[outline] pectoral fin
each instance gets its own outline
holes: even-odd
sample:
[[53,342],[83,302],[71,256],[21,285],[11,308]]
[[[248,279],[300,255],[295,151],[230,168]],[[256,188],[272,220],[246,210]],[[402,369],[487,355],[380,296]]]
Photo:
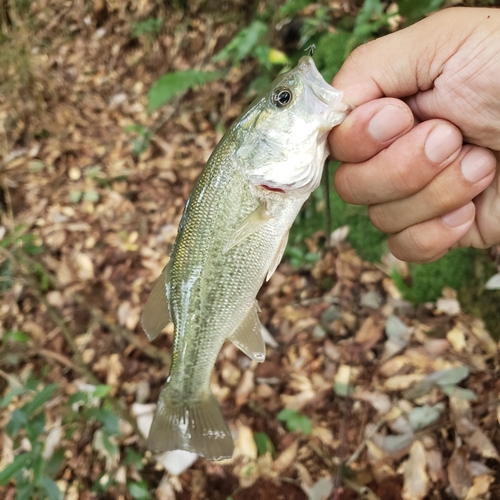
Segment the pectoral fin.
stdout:
[[155,283],[146,302],[141,318],[141,324],[150,341],[154,340],[164,327],[169,323],[170,319],[168,300],[166,293],[166,286],[168,279],[168,265],[167,265],[160,276]]
[[280,243],[280,244],[274,257],[270,264],[268,272],[266,277],[266,281],[270,281],[269,280],[276,270],[283,256],[289,236],[289,230],[284,236]]
[[257,231],[262,228],[265,223],[273,217],[266,211],[266,205],[263,201],[255,210],[244,219],[240,223],[236,228],[230,240],[226,244],[222,253],[226,253],[232,248]]
[[248,356],[251,359],[262,363],[265,359],[265,344],[261,332],[261,324],[257,312],[257,304],[256,304],[250,308],[243,320],[233,333],[229,336],[229,340]]

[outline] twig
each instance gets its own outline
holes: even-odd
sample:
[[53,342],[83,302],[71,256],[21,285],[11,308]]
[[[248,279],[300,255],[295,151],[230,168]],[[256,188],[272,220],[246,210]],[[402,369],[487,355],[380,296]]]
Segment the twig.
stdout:
[[338,465],[334,463],[332,459],[325,454],[323,452],[315,443],[309,441],[308,445],[311,450],[315,452],[320,459],[327,465],[333,473],[339,475],[344,485],[357,493],[362,498],[369,500],[381,500],[371,489],[366,486],[362,485],[347,477],[346,470],[354,473],[346,464]]
[[384,418],[381,418],[377,423],[371,434],[365,438],[351,456],[345,463],[346,466],[349,466],[358,459],[367,443],[373,436],[376,433],[384,426],[386,422]]
[[330,191],[330,184],[329,186],[330,179],[330,175],[329,162],[327,161],[324,167],[323,175],[323,179],[325,192],[324,196],[325,202],[325,232],[326,230],[325,239],[325,248],[330,250],[330,236],[332,232],[331,208]]
[[0,369],[0,376],[2,377],[11,385],[19,387],[23,387],[23,384],[22,384],[17,380],[13,377],[7,373]]

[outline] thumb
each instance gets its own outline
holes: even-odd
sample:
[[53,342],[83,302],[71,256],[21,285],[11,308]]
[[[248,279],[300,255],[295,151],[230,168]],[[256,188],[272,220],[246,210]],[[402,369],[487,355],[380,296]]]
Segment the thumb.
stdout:
[[482,9],[464,8],[451,8],[437,13],[405,29],[370,42],[355,49],[347,59],[334,79],[331,85],[344,92],[344,101],[353,107],[384,96],[401,98],[432,88],[434,80],[438,77],[445,63],[457,50],[474,29],[475,23],[471,23],[471,11],[478,11]]

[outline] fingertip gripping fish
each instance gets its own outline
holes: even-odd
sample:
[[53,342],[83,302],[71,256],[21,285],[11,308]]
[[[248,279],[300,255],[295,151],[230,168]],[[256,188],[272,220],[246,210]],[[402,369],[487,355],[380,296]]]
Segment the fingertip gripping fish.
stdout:
[[301,58],[295,68],[279,76],[266,94],[255,102],[228,130],[210,157],[192,192],[184,210],[170,260],[152,290],[143,310],[142,326],[152,341],[171,320],[174,324],[174,345],[169,377],[161,392],[147,444],[154,451],[187,450],[213,460],[231,457],[233,450],[233,440],[218,403],[209,386],[210,374],[223,343],[227,338],[252,359],[261,362],[265,360],[265,347],[261,332],[256,295],[263,282],[271,277],[281,260],[292,224],[305,201],[320,182],[324,163],[328,153],[326,140],[329,131],[344,120],[348,108],[342,101],[342,94],[326,83],[310,56]]

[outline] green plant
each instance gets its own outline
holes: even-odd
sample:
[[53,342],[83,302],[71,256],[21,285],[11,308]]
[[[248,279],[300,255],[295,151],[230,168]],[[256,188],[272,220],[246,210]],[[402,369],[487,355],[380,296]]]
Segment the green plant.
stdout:
[[267,434],[263,432],[256,432],[254,435],[254,440],[256,444],[259,455],[265,455],[267,452],[274,456],[275,448],[273,443]]
[[152,138],[152,133],[147,128],[142,125],[136,124],[124,127],[126,132],[135,135],[135,138],[132,140],[133,152],[138,158],[149,146]]
[[[29,374],[23,377],[10,376],[8,389],[0,400],[0,409],[11,408],[11,417],[5,428],[6,433],[13,441],[14,460],[0,472],[0,487],[12,482],[16,489],[16,498],[22,499],[26,498],[56,500],[62,499],[62,494],[57,486],[55,479],[62,467],[65,459],[64,439],[68,439],[83,426],[93,426],[92,447],[99,457],[105,461],[106,465],[100,478],[94,483],[93,491],[105,492],[115,483],[109,473],[118,467],[121,455],[117,440],[121,434],[118,416],[114,413],[109,399],[111,388],[106,385],[92,385],[79,383],[77,392],[64,400],[64,393],[59,393],[57,384],[44,384]],[[127,488],[134,499],[150,499],[147,485],[136,473],[135,480],[127,483]],[[62,401],[62,419],[56,420],[51,429],[47,429],[47,422],[55,420],[47,417],[46,404],[56,398]],[[126,452],[125,464],[138,470],[143,469],[142,457],[130,447]],[[21,332],[10,332],[2,338],[2,342],[27,342],[27,336]],[[25,442],[26,438],[30,444],[28,448]],[[18,402],[20,407],[12,409]]]
[[290,432],[299,431],[308,436],[311,431],[311,423],[310,419],[306,416],[301,414],[295,410],[291,409],[283,409],[278,413],[277,418],[280,421],[285,423],[286,427]]
[[152,38],[156,37],[160,32],[161,28],[163,24],[163,19],[159,18],[153,18],[151,17],[141,21],[133,23],[131,33],[133,37],[139,37],[142,35],[146,35]]
[[[19,225],[10,233],[6,233],[0,241],[0,292],[6,292],[12,284],[14,279],[14,269],[16,265],[25,264],[25,255],[29,256],[33,256],[43,252],[43,248],[36,236],[30,233],[26,233],[24,225]],[[43,290],[48,289],[48,277],[42,265],[37,263],[30,263],[32,270],[40,281]]]
[[224,73],[220,71],[215,71],[207,72],[195,70],[188,70],[184,71],[173,72],[165,74],[156,81],[148,92],[148,113],[150,113],[171,100],[178,95],[183,93],[198,85],[204,84],[220,78]]
[[46,426],[45,404],[50,400],[58,388],[56,384],[44,386],[29,376],[25,383],[12,382],[10,388],[0,402],[0,408],[6,408],[14,398],[26,396],[27,401],[20,408],[13,411],[5,430],[8,436],[12,439],[19,450],[26,448],[19,446],[21,435],[25,436],[31,445],[29,451],[19,451],[12,462],[0,473],[0,487],[12,481],[16,483],[16,498],[36,498],[40,496],[52,500],[61,500],[63,496],[54,480],[55,476],[60,468],[64,458],[64,449],[60,448],[49,450],[46,445],[48,433]]

